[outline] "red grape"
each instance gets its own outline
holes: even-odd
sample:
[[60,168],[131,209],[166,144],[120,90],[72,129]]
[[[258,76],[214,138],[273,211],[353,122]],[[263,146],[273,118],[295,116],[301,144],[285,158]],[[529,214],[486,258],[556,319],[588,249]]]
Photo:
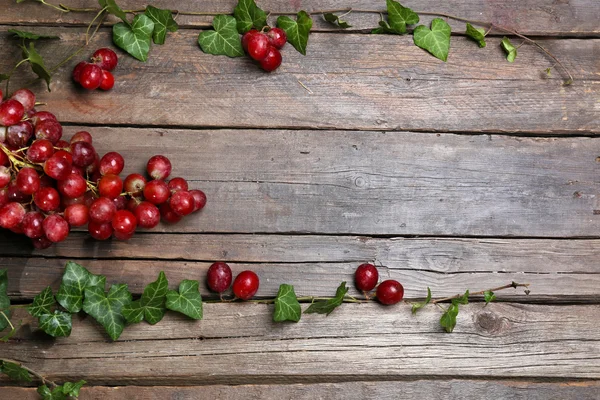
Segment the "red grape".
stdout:
[[245,52],[248,52],[248,42],[251,37],[259,33],[259,31],[255,29],[252,29],[246,33],[242,36],[241,43],[242,41],[242,46]]
[[260,61],[260,65],[262,69],[268,72],[274,71],[281,65],[282,59],[281,52],[280,54],[279,50],[272,46],[269,46],[268,51],[265,57]]
[[123,235],[130,235],[134,233],[137,226],[137,220],[134,214],[127,210],[121,210],[116,212],[112,219],[112,225],[114,232]]
[[111,174],[107,174],[102,177],[98,183],[98,190],[101,197],[106,197],[111,199],[115,199],[117,197],[122,193],[123,187],[123,183],[120,177],[116,175]]
[[125,196],[121,195],[120,195],[113,199],[113,202],[118,210],[124,210],[126,207],[127,203],[127,199]]
[[259,32],[250,36],[247,40],[247,51],[250,57],[256,60],[261,60],[265,58],[269,50],[269,38],[263,33]]
[[107,91],[113,88],[115,81],[114,77],[111,72],[104,70],[102,72],[102,79],[99,88],[102,90]]
[[23,206],[16,202],[10,202],[2,207],[0,210],[0,227],[10,229],[17,227],[21,222],[25,216],[26,212]]
[[[9,165],[9,161],[10,161],[5,152],[0,149],[0,166],[5,166]],[[0,127],[0,132],[2,129],[2,127]]]
[[173,211],[168,203],[165,203],[160,206],[160,212],[162,220],[166,222],[171,224],[179,222],[182,218],[181,216],[177,214]]
[[401,301],[403,297],[404,293],[404,289],[402,285],[398,282],[394,280],[386,280],[381,283],[377,288],[376,295],[378,300],[381,304],[388,305],[392,305],[397,303]]
[[146,200],[156,205],[159,205],[164,203],[168,200],[170,193],[167,185],[164,181],[160,180],[154,180],[147,183],[144,188],[143,193]]
[[17,189],[22,193],[27,195],[31,195],[38,191],[40,187],[40,178],[37,172],[34,168],[24,167],[18,173],[16,179]]
[[154,179],[159,180],[163,180],[167,178],[170,174],[172,168],[171,163],[167,157],[160,155],[155,155],[148,160],[147,167],[147,171],[150,176]]
[[13,99],[9,99],[0,103],[0,125],[6,126],[10,126],[15,124],[19,122],[23,117],[25,113],[25,110],[23,106],[19,101]]
[[77,227],[82,226],[88,223],[89,219],[89,210],[87,206],[83,204],[73,204],[68,206],[65,210],[64,214],[65,218],[69,225],[73,227]]
[[272,28],[265,34],[268,36],[270,44],[275,47],[275,48],[280,49],[284,46],[287,40],[286,32],[279,28]]
[[207,199],[206,195],[200,190],[191,190],[190,193],[194,198],[194,212],[201,210],[206,205]]
[[28,149],[27,152],[27,156],[28,160],[34,163],[41,163],[49,159],[54,153],[54,148],[52,142],[46,139],[40,139],[34,141]]
[[117,210],[115,205],[111,199],[104,197],[100,197],[93,202],[89,209],[89,217],[92,222],[103,223],[109,223],[112,219]]
[[90,144],[94,144],[91,142],[93,142],[92,137],[90,133],[86,131],[80,131],[76,133],[75,133],[71,139],[70,142],[71,144],[82,141]]
[[168,187],[172,193],[180,190],[187,191],[188,191],[188,184],[186,180],[180,177],[175,177],[177,178],[172,178],[168,183]]
[[70,147],[73,158],[73,163],[80,167],[86,167],[93,163],[97,157],[96,152],[94,148],[90,143],[83,141],[78,141],[73,143],[72,143]]
[[101,223],[90,221],[88,225],[88,231],[93,238],[97,240],[106,240],[112,236],[113,232],[112,224],[109,222],[105,223]]
[[153,204],[146,201],[142,201],[134,210],[134,214],[138,222],[138,225],[143,228],[153,228],[157,226],[160,221],[160,212],[157,206]]
[[89,90],[93,90],[98,88],[100,86],[102,78],[102,70],[98,65],[88,63],[82,67],[79,76],[79,82],[82,87]]
[[58,182],[57,188],[65,197],[70,198],[76,198],[82,196],[86,193],[87,189],[87,185],[86,181],[80,174],[76,173],[71,173],[64,179]]
[[47,139],[54,144],[58,142],[62,136],[62,127],[59,122],[48,119],[49,120],[38,121],[35,126],[35,135],[36,139]]
[[14,180],[9,183],[8,190],[8,197],[11,202],[16,202],[23,203],[30,200],[30,197],[27,195],[18,190],[18,188],[16,180]]
[[232,282],[232,272],[230,268],[227,263],[221,262],[216,262],[211,265],[207,272],[207,284],[210,290],[219,293],[226,291],[230,286]]
[[124,191],[133,196],[138,196],[142,194],[147,181],[145,177],[140,174],[135,173],[127,176],[124,181]]
[[15,148],[22,148],[26,146],[33,135],[33,126],[31,122],[27,121],[21,121],[7,128],[6,140],[7,144]]
[[101,48],[93,52],[92,59],[98,66],[104,70],[111,71],[117,66],[118,60],[117,54],[112,50],[108,48]]
[[45,161],[44,166],[44,171],[47,175],[56,180],[61,180],[66,178],[71,172],[71,168],[72,164],[68,161],[70,160],[60,153],[65,151],[58,151],[52,155],[49,159]]
[[69,225],[65,219],[58,215],[55,214],[47,216],[43,223],[43,229],[47,238],[52,242],[56,243],[64,241],[67,237],[70,229]]
[[259,286],[259,279],[257,275],[252,271],[247,270],[240,273],[235,279],[233,283],[233,292],[236,297],[243,300],[248,300],[254,296],[258,290]]
[[355,272],[355,285],[359,290],[368,292],[374,289],[377,284],[379,276],[376,268],[374,265],[367,263],[359,265]]
[[57,121],[57,119],[55,115],[49,112],[45,111],[38,111],[30,117],[31,122],[36,126],[37,126],[37,124],[47,120]]
[[10,169],[4,166],[0,166],[0,188],[5,188],[10,183],[11,179],[11,174]]
[[50,247],[53,243],[44,236],[34,239],[32,239],[32,243],[35,249],[46,249]]
[[30,212],[26,213],[21,223],[23,229],[23,233],[28,237],[34,239],[44,236],[44,232],[43,227],[44,216],[42,213],[35,211]]
[[100,161],[100,174],[103,175],[111,174],[118,175],[121,173],[124,167],[124,159],[119,153],[115,152],[109,152],[102,157]]
[[34,201],[37,207],[41,210],[45,212],[49,212],[58,210],[60,206],[60,196],[57,190],[51,187],[43,187],[38,190],[34,195]]
[[31,91],[27,89],[20,89],[13,93],[12,97],[10,98],[16,100],[22,104],[25,112],[27,112],[33,109],[35,105],[35,94]]
[[81,70],[82,71],[84,66],[88,64],[87,62],[83,61],[82,61],[75,66],[72,73],[72,78],[75,82],[79,83],[81,74]]
[[193,195],[186,191],[181,190],[172,194],[169,200],[169,205],[173,211],[177,214],[181,216],[185,216],[191,214],[194,210],[195,205],[195,201]]

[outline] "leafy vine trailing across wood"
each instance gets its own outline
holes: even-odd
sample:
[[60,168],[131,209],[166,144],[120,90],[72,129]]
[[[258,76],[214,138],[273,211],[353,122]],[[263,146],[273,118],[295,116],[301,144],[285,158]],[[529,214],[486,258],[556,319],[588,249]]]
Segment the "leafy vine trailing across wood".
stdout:
[[[558,65],[566,76],[564,85],[573,84],[573,76],[563,63],[551,52],[538,42],[510,28],[489,22],[469,19],[441,12],[415,11],[393,0],[386,0],[386,10],[375,10],[344,8],[328,10],[268,13],[257,6],[254,0],[239,0],[231,16],[212,12],[201,12],[160,9],[150,5],[142,9],[122,10],[115,0],[97,0],[101,8],[76,8],[63,4],[55,5],[42,0],[16,0],[16,2],[35,1],[65,13],[96,13],[87,30],[85,44],[52,68],[46,68],[41,57],[34,47],[33,41],[50,37],[20,31],[8,30],[22,38],[23,58],[9,74],[0,74],[0,82],[9,79],[19,65],[28,61],[34,73],[40,78],[45,80],[50,91],[50,78],[54,72],[82,50],[97,31],[108,14],[114,15],[123,21],[113,25],[113,43],[140,61],[146,61],[153,42],[159,45],[165,44],[167,33],[177,31],[178,25],[175,20],[177,15],[195,15],[214,16],[213,30],[205,30],[199,34],[198,43],[202,51],[210,54],[237,57],[244,56],[240,35],[253,29],[262,30],[269,29],[267,21],[269,15],[278,15],[276,26],[284,30],[291,45],[302,54],[306,54],[309,36],[313,23],[310,14],[322,14],[324,20],[341,29],[351,28],[349,22],[345,20],[350,13],[373,13],[382,15],[378,26],[370,33],[402,35],[408,33],[408,26],[419,24],[419,15],[437,16],[431,22],[430,27],[419,25],[413,28],[413,43],[446,63],[449,54],[451,38],[451,27],[443,18],[466,22],[466,35],[482,47],[486,46],[486,36],[493,30],[523,39],[523,44],[515,46],[507,36],[502,39],[501,46],[506,53],[506,60],[514,63],[519,47],[525,43],[534,45],[556,63],[545,70],[547,76]],[[90,36],[90,31],[96,22],[96,28]],[[126,14],[135,14],[131,21]],[[25,40],[29,40],[29,47],[25,47]],[[296,20],[287,16],[296,14]],[[474,25],[487,28],[475,28]],[[387,13],[387,20],[382,17]]]
[[[106,293],[106,276],[96,275],[77,263],[67,261],[58,293],[54,294],[50,286],[36,296],[31,304],[12,307],[26,307],[31,316],[38,319],[38,328],[54,338],[70,336],[72,328],[72,315],[83,311],[92,317],[102,326],[113,341],[117,341],[126,326],[144,321],[153,325],[161,321],[168,310],[179,312],[194,320],[203,319],[203,301],[197,280],[183,280],[177,290],[169,290],[167,277],[162,270],[159,274],[157,280],[147,285],[139,299],[135,300],[125,284],[113,284]],[[275,299],[247,300],[253,303],[274,305],[272,317],[274,322],[299,322],[303,314],[315,313],[328,315],[344,303],[363,303],[373,301],[374,297],[365,293],[366,299],[358,299],[348,295],[347,283],[342,281],[333,297],[297,297],[293,285],[281,284]],[[441,327],[450,334],[455,327],[460,305],[468,304],[470,296],[484,295],[485,305],[497,299],[495,292],[506,289],[524,287],[529,295],[528,284],[512,282],[506,285],[477,292],[467,292],[449,297],[432,300],[431,290],[427,287],[427,296],[424,301],[410,304],[413,315],[429,304],[436,304],[443,312],[439,321]],[[0,370],[13,380],[31,382],[33,377],[41,381],[38,392],[44,400],[62,400],[68,397],[78,397],[80,388],[87,382],[67,382],[61,385],[47,379],[17,361],[0,357]],[[7,293],[8,279],[7,269],[0,271],[0,332],[10,327],[9,332],[0,340],[7,342],[18,330],[10,320],[11,312],[10,300]],[[237,298],[209,300],[204,303],[231,302]],[[301,303],[311,303],[303,312]],[[445,302],[449,302],[448,308],[441,306]]]

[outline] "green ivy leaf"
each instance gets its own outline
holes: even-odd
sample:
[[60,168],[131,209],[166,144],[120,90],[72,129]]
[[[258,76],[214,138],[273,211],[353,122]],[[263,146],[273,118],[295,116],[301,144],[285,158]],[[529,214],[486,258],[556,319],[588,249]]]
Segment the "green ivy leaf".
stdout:
[[7,293],[8,282],[7,269],[0,269],[0,310],[4,315],[0,314],[0,331],[2,331],[9,326],[10,310],[10,299]]
[[85,380],[81,380],[79,381],[74,383],[70,382],[66,382],[61,386],[63,386],[62,390],[65,395],[77,398],[81,389],[87,382]]
[[239,0],[234,10],[234,18],[235,16],[237,30],[240,34],[244,34],[253,28],[260,30],[267,25],[267,17],[265,12],[257,6],[254,0]]
[[387,5],[388,17],[388,22],[389,26],[394,33],[402,34],[406,32],[406,26],[410,24],[415,24],[419,22],[419,16],[412,10],[410,8],[404,7],[398,2],[393,0],[386,0]]
[[461,304],[465,305],[468,304],[469,292],[469,290],[467,290],[463,295],[457,298],[452,300],[452,303],[457,304]]
[[126,14],[116,3],[115,0],[99,0],[99,3],[102,8],[106,8],[107,12],[116,16],[122,20],[125,24],[129,25]]
[[104,290],[96,286],[85,288],[85,299],[83,303],[83,310],[90,315],[104,327],[112,340],[117,340],[121,334],[125,326],[126,321],[121,311],[123,306],[131,302],[132,296],[128,289],[126,284],[121,284],[117,285],[112,285],[107,295]]
[[166,308],[175,311],[179,312],[193,319],[200,320],[203,318],[203,314],[202,299],[199,290],[199,285],[198,281],[192,280],[184,280],[180,283],[179,292],[171,290],[168,291],[166,297]]
[[66,337],[70,336],[72,327],[72,318],[71,314],[59,310],[55,310],[53,314],[50,313],[41,315],[39,317],[39,328],[49,335],[53,337]]
[[346,29],[352,27],[345,21],[340,19],[340,17],[332,13],[327,13],[323,14],[325,21],[326,21],[343,29]]
[[513,45],[508,37],[504,37],[502,40],[501,45],[507,54],[506,58],[508,62],[514,62],[515,59],[517,55],[517,48]]
[[12,380],[16,381],[20,381],[31,382],[32,380],[30,375],[28,371],[17,364],[9,362],[2,362],[0,365],[0,371],[8,376]]
[[480,48],[482,48],[486,47],[485,34],[485,30],[482,28],[474,28],[470,23],[466,23],[466,35],[475,41],[478,42]]
[[58,303],[68,311],[72,313],[79,312],[82,307],[84,291],[89,287],[97,287],[103,291],[105,286],[106,276],[92,274],[84,267],[76,263],[69,261],[66,264],[60,288],[56,296]]
[[383,20],[382,20],[380,21],[379,22],[379,27],[372,30],[371,33],[374,34],[388,34],[386,33],[393,34],[397,34],[390,26],[387,21]]
[[450,45],[451,28],[442,18],[436,18],[432,20],[430,29],[423,25],[416,27],[413,33],[413,42],[419,47],[427,51],[439,59],[445,62],[447,61]]
[[311,304],[303,313],[313,313],[324,314],[328,315],[336,308],[342,304],[345,296],[349,289],[346,286],[346,282],[342,282],[336,291],[336,294],[334,298],[322,301],[318,301]]
[[302,10],[297,15],[296,21],[287,16],[280,16],[277,20],[277,26],[285,31],[289,43],[299,52],[304,55],[306,55],[306,51],[310,30],[312,28],[313,22],[309,14]]
[[157,280],[146,287],[140,300],[135,301],[124,306],[122,310],[123,315],[128,323],[139,323],[145,318],[148,323],[155,324],[159,322],[164,316],[166,310],[165,306],[166,296],[168,289],[168,282],[166,278],[165,273],[161,270]]
[[418,310],[426,306],[430,302],[432,297],[430,288],[428,286],[427,288],[427,295],[426,300],[420,303],[414,303],[413,302],[411,312],[412,310],[412,314],[416,314]]
[[152,35],[153,40],[155,44],[163,45],[165,42],[167,31],[174,32],[178,30],[178,25],[173,18],[171,10],[165,10],[161,9],[148,5],[146,8],[145,13],[154,23],[154,29]]
[[41,385],[43,386],[38,387],[37,392],[41,396],[43,400],[66,400],[67,398],[63,391],[63,386],[61,385],[56,386],[52,391],[45,385]]
[[203,52],[215,55],[226,55],[230,57],[239,57],[244,55],[240,37],[236,27],[236,22],[235,18],[227,15],[217,15],[213,21],[214,30],[204,31],[199,34],[198,42]]
[[301,306],[297,299],[293,286],[288,284],[280,285],[278,293],[274,303],[275,307],[273,317],[273,321],[277,322],[288,321],[298,322],[301,317]]
[[484,292],[484,298],[486,305],[495,300],[496,300],[496,296],[494,293],[494,292],[488,290]]
[[150,50],[151,41],[151,37],[154,30],[154,23],[151,18],[150,18],[144,14],[139,14],[133,19],[133,23],[130,25],[122,22],[113,26],[113,42],[119,47],[137,59],[144,62],[146,61]]
[[449,307],[443,314],[440,319],[440,325],[444,328],[446,332],[451,333],[456,325],[456,318],[459,312],[459,305],[453,302]]
[[58,39],[59,37],[54,35],[50,35],[38,34],[26,31],[23,31],[15,29],[9,29],[8,32],[16,36],[17,37],[30,40],[47,39]]
[[42,292],[35,296],[33,302],[27,309],[30,314],[35,317],[39,317],[44,314],[49,314],[52,312],[52,308],[56,303],[52,290],[50,286],[47,286]]
[[45,81],[47,85],[48,91],[50,91],[51,74],[45,66],[44,61],[40,54],[35,50],[34,42],[29,42],[29,48],[21,46],[23,53],[23,59],[27,59],[31,67],[33,72],[41,79]]

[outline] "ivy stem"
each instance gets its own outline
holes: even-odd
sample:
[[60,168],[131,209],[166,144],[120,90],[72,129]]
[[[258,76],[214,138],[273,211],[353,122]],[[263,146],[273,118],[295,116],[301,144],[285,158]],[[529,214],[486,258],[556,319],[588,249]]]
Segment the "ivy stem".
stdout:
[[55,382],[46,378],[37,372],[27,367],[20,362],[15,360],[3,358],[0,357],[0,361],[15,364],[22,368],[32,375],[40,380],[44,384],[49,384],[53,387],[59,386]]
[[14,326],[8,317],[4,312],[0,310],[0,314],[8,323],[12,331],[13,330],[14,332],[15,328]]
[[[480,291],[476,292],[470,292],[468,296],[477,295],[481,295],[485,294],[485,292],[489,291],[494,292],[506,289],[513,288],[523,287],[527,288],[531,285],[528,283],[523,284],[519,283],[513,282],[512,283],[498,287]],[[463,296],[461,293],[456,295],[431,301],[432,304],[435,304],[448,301],[459,298]]]
[[19,66],[28,61],[28,59],[23,59],[17,63],[10,72],[6,83],[6,93],[8,96],[9,89],[9,85],[10,79],[12,75]]

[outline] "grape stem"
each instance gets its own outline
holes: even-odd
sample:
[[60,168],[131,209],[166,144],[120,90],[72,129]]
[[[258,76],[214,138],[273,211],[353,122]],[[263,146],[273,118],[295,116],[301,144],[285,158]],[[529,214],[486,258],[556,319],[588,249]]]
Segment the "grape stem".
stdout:
[[6,147],[2,144],[0,142],[0,150],[4,152],[7,156],[8,157],[11,164],[12,168],[16,170],[19,167],[23,168],[24,167],[28,167],[33,168],[38,170],[42,170],[40,166],[28,163],[21,160],[16,156]]
[[21,362],[14,360],[0,357],[0,361],[3,362],[15,364],[27,371],[29,374],[35,377],[41,381],[43,385],[49,384],[53,387],[59,386],[55,382],[46,378],[39,373],[23,365]]
[[[531,285],[528,283],[522,284],[520,283],[512,282],[509,284],[498,287],[489,289],[476,292],[469,292],[469,296],[479,295],[483,295],[487,292],[494,292],[506,289],[513,288],[523,287],[527,288]],[[431,301],[432,304],[437,304],[443,302],[445,302],[462,297],[462,294],[458,294],[456,295]]]

